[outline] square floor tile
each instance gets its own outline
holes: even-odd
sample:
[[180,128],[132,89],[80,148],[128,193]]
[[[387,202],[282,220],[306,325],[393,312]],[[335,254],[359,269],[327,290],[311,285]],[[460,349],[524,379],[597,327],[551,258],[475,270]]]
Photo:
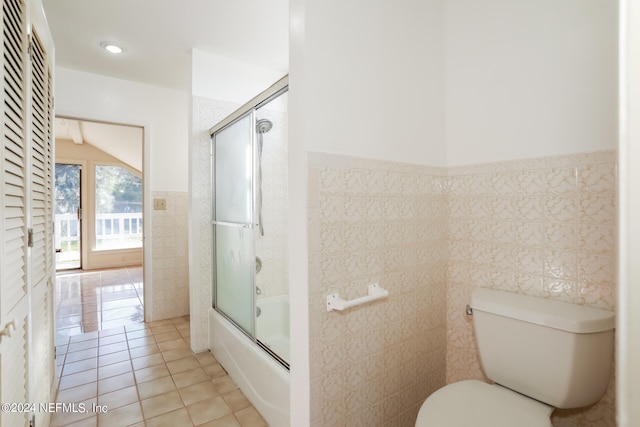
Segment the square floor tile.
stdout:
[[119,352],[111,353],[104,355],[98,357],[98,367],[103,366],[110,365],[116,363],[130,360],[130,355],[128,350],[124,350]]
[[128,426],[143,421],[143,417],[140,405],[140,402],[136,401],[135,403],[120,407],[98,415],[98,421],[100,426]]
[[176,391],[171,392],[145,399],[141,401],[144,415],[146,419],[155,417],[172,411],[184,407],[183,403],[178,392]]
[[212,379],[218,378],[227,375],[227,373],[223,368],[221,365],[216,362],[212,364],[204,366],[203,368],[209,377]]
[[188,406],[187,409],[195,425],[198,425],[224,416],[232,413],[232,411],[221,396],[216,396]]
[[132,371],[132,366],[130,360],[126,360],[124,361],[115,363],[110,365],[102,366],[98,368],[98,379],[104,379]]
[[126,336],[128,340],[150,336],[151,336],[152,338],[153,334],[150,329],[146,328],[141,328],[143,329],[133,330],[129,331],[127,328]]
[[182,427],[187,426],[191,426],[192,422],[186,409],[187,408],[181,408],[170,412],[150,419],[146,419],[146,427],[159,427],[180,426]]
[[240,423],[244,427],[267,427],[267,423],[265,421],[254,407],[249,407],[236,412],[234,414]]
[[161,365],[156,365],[134,371],[135,376],[138,383],[149,381],[166,376],[171,375],[165,364]]
[[97,396],[97,382],[93,382],[62,390],[59,390],[57,397],[57,402],[70,403],[74,403],[79,402],[93,398]]
[[220,395],[215,387],[212,382],[206,381],[178,389],[186,406],[205,400],[217,397]]
[[103,394],[131,386],[135,384],[134,376],[132,372],[128,372],[123,374],[122,374],[98,381],[98,393]]
[[59,387],[61,390],[78,386],[84,384],[95,382],[97,379],[97,369],[90,369],[81,372],[67,375],[63,375],[60,381]]
[[121,334],[116,334],[108,336],[100,337],[99,340],[99,345],[101,346],[125,341],[127,340],[127,336],[123,333],[119,333]]
[[237,411],[251,406],[250,402],[239,389],[223,394],[222,396],[225,400],[225,401],[233,411]]
[[64,364],[63,375],[68,375],[88,370],[97,368],[97,360],[94,358],[88,358],[90,359],[85,359],[75,362],[69,362]]
[[163,358],[160,353],[149,355],[131,359],[134,369],[137,370],[145,368],[156,365],[165,363]]
[[171,392],[177,389],[171,376],[166,376],[164,377],[149,381],[140,383],[137,384],[138,390],[139,395],[141,399],[146,399],[154,396]]
[[[158,340],[158,346],[162,352],[171,350],[175,350],[187,348],[187,346],[183,338],[178,335],[178,338],[164,341]],[[158,338],[158,336],[155,337]]]
[[138,401],[138,395],[137,390],[135,386],[128,387],[111,392],[103,394],[98,396],[98,405],[105,406],[107,410],[112,410]]
[[186,371],[202,367],[201,366],[198,361],[194,356],[191,356],[186,358],[176,360],[168,362],[166,364],[171,374],[175,374]]
[[238,388],[236,384],[233,381],[230,376],[224,376],[212,380],[214,385],[220,394],[224,394],[234,390]]
[[188,346],[183,348],[165,351],[162,352],[163,357],[166,362],[168,362],[188,357],[193,354]]
[[182,388],[201,382],[206,381],[210,381],[205,371],[201,368],[197,368],[188,371],[177,373],[173,377],[175,383],[178,388]]
[[132,348],[128,351],[133,359],[134,358],[149,355],[161,352],[160,351],[157,345],[153,344],[154,345],[148,345],[140,347]]
[[199,427],[243,427],[238,421],[234,414],[230,414],[225,416],[208,422],[200,425]]
[[97,347],[98,345],[98,341],[97,336],[96,338],[84,341],[73,342],[69,344],[68,351],[69,352],[74,352],[88,349]]

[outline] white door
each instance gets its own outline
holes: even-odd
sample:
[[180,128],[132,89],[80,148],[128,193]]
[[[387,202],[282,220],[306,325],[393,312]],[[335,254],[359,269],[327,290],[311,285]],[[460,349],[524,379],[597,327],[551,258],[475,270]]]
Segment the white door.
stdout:
[[[30,311],[29,370],[30,383],[28,385],[30,403],[52,402],[49,384],[37,383],[43,379],[52,378],[54,370],[53,339],[53,272],[54,268],[53,227],[53,165],[51,95],[51,76],[46,60],[46,53],[36,30],[32,28],[31,49],[31,89],[30,166],[30,210],[30,254],[28,261],[30,276],[28,281],[31,285]],[[38,414],[35,425],[41,425],[42,414]]]
[[[27,162],[26,71],[27,40],[26,33],[26,4],[20,0],[3,0],[2,11],[2,48],[5,65],[2,69],[3,90],[2,117],[2,201],[3,217],[1,233],[2,252],[0,298],[0,328],[4,333],[0,342],[0,402],[17,405],[28,402],[27,379],[28,306],[27,271],[27,198]],[[19,412],[16,405],[15,412],[2,410],[0,417],[0,426],[28,426],[29,412]]]
[[51,402],[51,385],[54,373],[52,309],[53,263],[52,170],[53,166],[52,127],[52,91],[50,63],[36,30],[27,31],[33,11],[25,0],[2,0],[2,19],[0,27],[3,66],[0,70],[2,85],[3,101],[0,105],[2,148],[0,156],[0,202],[3,215],[0,228],[0,400],[3,405],[0,415],[0,427],[29,426],[35,420],[34,426],[48,426],[50,414],[39,412],[37,404]]

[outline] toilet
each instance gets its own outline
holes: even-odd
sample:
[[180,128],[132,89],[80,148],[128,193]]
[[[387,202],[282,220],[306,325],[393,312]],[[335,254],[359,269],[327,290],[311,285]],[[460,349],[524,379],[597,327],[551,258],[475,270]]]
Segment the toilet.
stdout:
[[430,395],[420,408],[415,427],[464,427],[472,425],[476,427],[551,427],[550,417],[555,408],[577,408],[595,404],[604,394],[608,385],[613,358],[615,315],[611,311],[485,288],[477,288],[472,292],[470,304],[481,363],[485,374],[493,383],[489,384],[478,380],[467,380],[449,384]]

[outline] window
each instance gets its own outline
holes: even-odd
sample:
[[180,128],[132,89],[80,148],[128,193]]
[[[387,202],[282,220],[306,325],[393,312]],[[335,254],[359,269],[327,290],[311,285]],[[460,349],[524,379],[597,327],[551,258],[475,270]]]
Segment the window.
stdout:
[[110,250],[142,247],[142,181],[141,177],[120,166],[97,165],[96,170],[96,220],[95,229],[96,245],[95,250]]

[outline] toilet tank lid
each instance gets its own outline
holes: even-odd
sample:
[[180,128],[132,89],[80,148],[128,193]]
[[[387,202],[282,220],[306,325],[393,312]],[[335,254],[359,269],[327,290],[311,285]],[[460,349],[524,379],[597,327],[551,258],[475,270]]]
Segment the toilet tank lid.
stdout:
[[574,333],[591,333],[607,331],[615,329],[615,313],[607,310],[536,297],[485,288],[477,288],[472,292],[470,305],[473,310],[491,313],[498,315]]

